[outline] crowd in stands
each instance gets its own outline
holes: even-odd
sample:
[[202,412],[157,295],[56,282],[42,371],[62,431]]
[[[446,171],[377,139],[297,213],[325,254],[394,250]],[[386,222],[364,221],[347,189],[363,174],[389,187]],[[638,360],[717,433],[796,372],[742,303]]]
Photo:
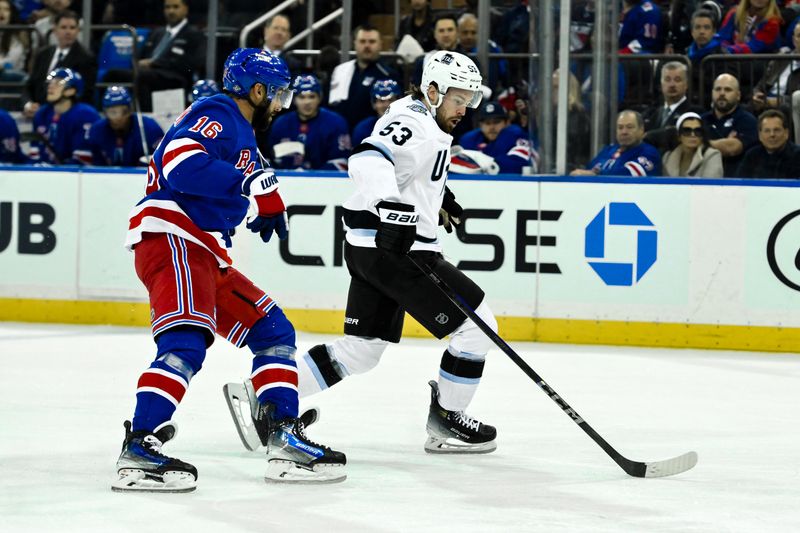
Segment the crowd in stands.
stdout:
[[[800,114],[800,0],[621,0],[616,48],[626,61],[619,61],[616,142],[590,154],[592,72],[586,58],[594,45],[596,0],[571,1],[570,49],[576,56],[566,76],[558,68],[552,76],[554,108],[560,81],[568,84],[568,122],[545,133],[556,137],[556,128],[567,127],[569,172],[575,175],[596,175],[800,178],[797,146]],[[80,0],[0,0],[0,163],[86,164],[123,166],[146,165],[163,132],[151,114],[154,92],[182,88],[190,99],[215,93],[220,70],[205,73],[204,18],[208,0],[93,1],[93,21],[136,25],[137,64],[128,66],[106,61],[102,48],[113,32],[81,40]],[[306,26],[305,8],[296,6],[265,21],[258,46],[284,59],[296,81],[294,105],[258,137],[260,150],[280,169],[346,170],[347,157],[388,106],[419,82],[425,63],[436,50],[451,50],[475,56],[480,45],[476,0],[453,1],[451,9],[435,9],[430,0],[404,0],[397,35],[387,35],[369,22],[369,11],[391,13],[392,1],[367,1],[353,15],[353,59],[341,63],[334,32],[323,32],[319,54],[312,58],[284,47],[293,34]],[[551,171],[539,167],[537,113],[543,104],[528,83],[528,59],[490,58],[488,65],[478,65],[485,77],[483,106],[468,113],[454,131],[452,170],[460,172],[521,173]],[[489,53],[528,53],[531,32],[528,0],[491,1]],[[220,0],[220,23],[242,27],[277,2],[256,8],[246,1]],[[781,53],[781,57],[745,62],[718,59]],[[317,1],[318,17],[339,5],[339,1]],[[31,123],[30,150],[19,132],[26,119]],[[30,29],[3,29],[7,24],[30,24]],[[229,50],[219,49],[221,63]]]

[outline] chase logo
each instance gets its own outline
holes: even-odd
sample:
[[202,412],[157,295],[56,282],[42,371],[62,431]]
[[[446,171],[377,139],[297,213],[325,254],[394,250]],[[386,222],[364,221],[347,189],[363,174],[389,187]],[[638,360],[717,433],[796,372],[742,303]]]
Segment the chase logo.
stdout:
[[[585,230],[585,255],[589,264],[607,286],[631,286],[638,282],[656,261],[657,255],[657,232],[653,224],[635,203],[613,202],[601,210],[587,226]],[[614,249],[613,254],[609,248],[609,238],[616,232],[623,236],[631,232],[620,232],[622,227],[635,228],[635,238]]]

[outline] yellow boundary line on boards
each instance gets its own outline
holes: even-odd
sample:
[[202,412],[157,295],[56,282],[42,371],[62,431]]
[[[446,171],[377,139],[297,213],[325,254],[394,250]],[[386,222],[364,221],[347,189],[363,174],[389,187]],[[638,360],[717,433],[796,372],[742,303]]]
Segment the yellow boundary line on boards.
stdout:
[[[627,345],[678,348],[693,348],[788,352],[800,352],[800,328],[783,328],[779,327],[608,321],[513,317],[499,316],[498,321],[500,334],[506,341],[527,341],[582,344]],[[0,298],[0,321],[82,324],[98,324],[149,327],[149,307],[146,303],[111,301],[85,301]],[[319,333],[341,334],[344,311],[303,309],[285,309],[286,314],[298,330]],[[413,318],[407,317],[403,335],[418,337],[432,337]]]

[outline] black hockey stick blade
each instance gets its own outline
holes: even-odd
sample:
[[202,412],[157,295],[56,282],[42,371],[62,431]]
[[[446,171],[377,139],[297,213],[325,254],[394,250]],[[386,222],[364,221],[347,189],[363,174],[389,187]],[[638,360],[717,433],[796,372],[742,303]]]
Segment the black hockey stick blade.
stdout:
[[698,455],[693,451],[667,460],[651,462],[641,462],[631,460],[623,456],[602,437],[557,393],[496,333],[481,319],[469,305],[432,270],[423,266],[414,259],[411,254],[407,254],[408,259],[424,274],[432,281],[443,294],[469,317],[490,339],[501,350],[529,377],[588,435],[630,476],[643,478],[671,476],[684,472],[694,467],[698,460]]

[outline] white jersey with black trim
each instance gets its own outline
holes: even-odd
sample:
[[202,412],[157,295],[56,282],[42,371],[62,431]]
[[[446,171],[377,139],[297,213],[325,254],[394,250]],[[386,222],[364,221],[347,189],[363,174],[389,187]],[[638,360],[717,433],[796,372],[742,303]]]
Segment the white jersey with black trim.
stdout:
[[409,95],[390,105],[386,113],[377,122],[371,134],[356,149],[348,162],[348,171],[356,186],[356,192],[344,202],[344,221],[347,229],[346,240],[352,245],[362,247],[375,247],[375,236],[379,220],[375,205],[383,200],[413,205],[419,217],[416,230],[417,238],[411,250],[442,251],[437,235],[438,221],[449,167],[452,136],[442,131],[426,105]]

